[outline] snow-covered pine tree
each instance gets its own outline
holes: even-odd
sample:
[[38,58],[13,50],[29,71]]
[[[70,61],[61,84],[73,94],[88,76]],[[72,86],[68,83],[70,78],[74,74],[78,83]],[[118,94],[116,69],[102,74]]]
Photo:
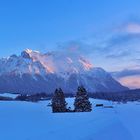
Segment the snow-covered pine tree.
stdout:
[[67,103],[66,103],[64,94],[61,88],[57,89],[56,88],[54,95],[52,99],[52,109],[53,113],[60,112],[66,112],[67,110],[66,105],[67,107]]
[[78,89],[75,100],[74,104],[75,110],[75,112],[91,112],[92,110],[92,104],[90,103],[88,95],[86,90],[83,86],[79,86],[81,87],[78,87]]

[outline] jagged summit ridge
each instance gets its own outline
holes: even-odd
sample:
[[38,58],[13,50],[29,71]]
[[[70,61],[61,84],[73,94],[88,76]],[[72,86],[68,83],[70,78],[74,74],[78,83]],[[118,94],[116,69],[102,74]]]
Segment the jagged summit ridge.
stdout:
[[2,67],[4,67],[8,66],[5,71],[6,72],[11,71],[15,71],[17,74],[19,70],[23,72],[21,73],[26,73],[33,72],[33,71],[38,74],[39,73],[41,74],[42,69],[44,69],[46,74],[49,73],[67,73],[71,72],[76,73],[81,73],[89,70],[93,68],[93,65],[88,61],[82,57],[80,56],[76,58],[71,56],[66,56],[65,54],[55,53],[50,54],[52,53],[41,54],[41,53],[37,51],[33,51],[29,49],[26,49],[26,50],[22,52],[20,56],[16,56],[16,57],[12,55],[7,59],[6,57],[3,61]]

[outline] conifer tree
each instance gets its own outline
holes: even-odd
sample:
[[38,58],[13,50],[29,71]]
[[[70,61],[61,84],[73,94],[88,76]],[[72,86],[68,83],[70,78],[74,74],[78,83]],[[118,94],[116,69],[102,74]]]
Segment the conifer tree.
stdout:
[[54,113],[57,112],[66,112],[67,110],[66,105],[67,107],[67,103],[66,103],[64,94],[61,88],[57,89],[56,88],[54,95],[52,99],[52,110]]
[[90,103],[88,95],[86,90],[83,86],[79,86],[81,87],[78,87],[78,89],[75,100],[74,104],[75,110],[75,112],[88,112],[92,111],[92,104]]

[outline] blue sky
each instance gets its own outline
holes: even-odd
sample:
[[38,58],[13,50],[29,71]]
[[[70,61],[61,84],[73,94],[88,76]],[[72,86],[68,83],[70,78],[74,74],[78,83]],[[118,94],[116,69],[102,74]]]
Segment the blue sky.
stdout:
[[109,71],[112,71],[126,69],[132,67],[139,67],[138,64],[140,59],[138,52],[140,51],[139,47],[140,41],[139,42],[140,34],[140,7],[139,9],[140,1],[138,0],[43,0],[15,0],[9,1],[5,0],[0,2],[0,57],[4,57],[14,53],[19,54],[23,49],[29,48],[34,50],[38,50],[42,52],[53,50],[58,50],[60,45],[66,48],[73,42],[79,45],[79,49],[83,55],[87,55],[93,62],[96,66],[100,66],[104,68]]

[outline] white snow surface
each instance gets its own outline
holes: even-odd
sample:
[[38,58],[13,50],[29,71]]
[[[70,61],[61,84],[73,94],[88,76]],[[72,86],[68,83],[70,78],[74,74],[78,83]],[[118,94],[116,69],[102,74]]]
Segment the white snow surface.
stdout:
[[[130,102],[126,104],[120,104],[109,102],[108,101],[91,99],[91,101],[93,104],[93,111],[88,113],[60,113],[54,114],[51,112],[51,108],[46,105],[51,101],[45,101],[37,103],[33,103],[16,101],[6,102],[4,101],[0,102],[0,139],[3,140],[140,140],[140,134],[139,132],[140,128],[140,103],[136,102]],[[113,105],[115,108],[110,108],[94,107],[96,103],[102,103],[105,105]],[[70,106],[73,106],[73,99],[68,98],[67,100]]]
[[15,98],[20,94],[16,94],[6,93],[0,93],[0,96],[5,97],[9,97],[14,99]]

